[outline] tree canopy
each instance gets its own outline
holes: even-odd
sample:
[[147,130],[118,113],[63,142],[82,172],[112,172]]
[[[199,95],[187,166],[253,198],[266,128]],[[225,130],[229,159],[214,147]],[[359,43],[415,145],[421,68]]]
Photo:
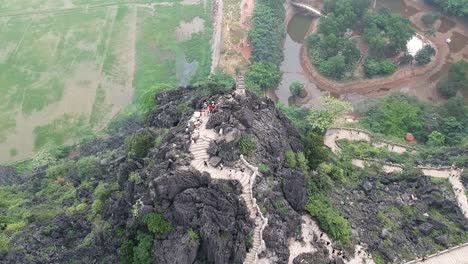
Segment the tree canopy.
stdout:
[[259,94],[263,93],[264,91],[268,89],[277,87],[281,80],[281,73],[278,66],[274,65],[270,63],[253,63],[249,68],[245,75],[247,87],[253,91]]
[[400,15],[392,14],[385,12],[374,13],[368,12],[364,18],[364,39],[368,44],[373,55],[379,57],[384,57],[386,53],[391,54],[401,51],[406,51],[406,45],[413,35],[414,35],[415,31],[412,27],[408,19],[401,17]]
[[252,26],[248,34],[248,38],[252,46],[252,55],[251,62],[266,62],[278,65],[282,62],[283,58],[282,45],[283,47],[283,40],[285,36],[285,32],[283,24],[285,12],[282,1],[278,0],[261,0],[256,2],[253,17]]
[[458,90],[463,90],[468,91],[468,63],[463,60],[457,62],[450,64],[447,76],[443,77],[442,79],[438,81],[436,88],[437,92],[441,95],[447,98],[455,96]]

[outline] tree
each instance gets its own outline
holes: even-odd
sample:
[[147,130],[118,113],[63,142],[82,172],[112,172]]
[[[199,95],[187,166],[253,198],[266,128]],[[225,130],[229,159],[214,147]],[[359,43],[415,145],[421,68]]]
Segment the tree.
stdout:
[[434,130],[429,134],[427,144],[431,146],[443,146],[445,142],[445,136],[441,133],[439,132]]
[[332,57],[324,62],[319,68],[319,71],[323,74],[337,79],[341,79],[344,75],[346,68],[345,57],[342,55],[337,55],[333,57]]
[[252,90],[257,93],[260,94],[266,90],[277,87],[281,80],[281,73],[278,66],[274,65],[270,63],[253,63],[250,67],[245,75],[247,88]]
[[424,65],[428,64],[431,60],[431,58],[434,54],[435,56],[435,50],[432,46],[428,45],[425,45],[422,49],[418,51],[415,57],[416,62],[420,65]]
[[378,103],[368,108],[366,112],[363,113],[363,117],[361,120],[362,124],[370,130],[375,132],[402,138],[408,132],[417,133],[423,130],[423,118],[422,120],[423,113],[422,106],[414,99],[402,93],[396,93],[381,98]]
[[396,67],[390,59],[386,59],[380,62],[380,73],[384,74],[385,75],[391,74],[395,72],[396,71]]
[[271,63],[275,65],[279,65],[283,59],[283,42],[285,34],[283,25],[285,12],[282,2],[277,0],[258,0],[255,5],[253,17],[252,26],[248,34],[248,39],[252,46],[252,56],[251,61],[255,63]]
[[322,133],[332,125],[338,117],[352,110],[352,105],[348,102],[340,100],[330,96],[327,96],[319,98],[319,107],[311,108],[307,117],[307,121],[312,129],[321,133]]
[[380,63],[376,60],[372,58],[368,57],[370,58],[367,58],[364,66],[365,74],[369,77],[371,77],[380,73]]
[[456,94],[458,90],[453,81],[451,80],[446,76],[445,75],[442,79],[437,82],[436,86],[436,90],[438,93],[439,94],[446,98],[454,97]]
[[323,143],[323,136],[316,133],[311,132],[304,136],[302,140],[304,145],[304,154],[308,162],[309,169],[315,170],[319,164],[327,160],[329,152],[326,148]]
[[295,81],[290,85],[289,89],[292,95],[297,97],[301,96],[304,92],[304,84],[301,83],[297,81]]
[[436,89],[440,95],[445,96],[443,97],[449,98],[455,96],[459,89],[468,90],[468,62],[462,60],[457,62],[450,64],[447,76],[441,79],[437,84]]

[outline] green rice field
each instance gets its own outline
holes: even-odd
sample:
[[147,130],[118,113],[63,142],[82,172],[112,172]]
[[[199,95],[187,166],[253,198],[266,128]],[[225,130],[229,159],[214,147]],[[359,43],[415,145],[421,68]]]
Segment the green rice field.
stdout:
[[8,163],[29,158],[36,152],[45,148],[78,142],[82,137],[92,135],[106,126],[107,122],[129,104],[137,101],[140,94],[155,84],[166,83],[175,86],[192,82],[208,75],[210,66],[211,12],[210,3],[195,0],[173,1],[155,1],[145,0],[137,1],[85,0],[10,0],[0,2],[0,98],[0,163]]

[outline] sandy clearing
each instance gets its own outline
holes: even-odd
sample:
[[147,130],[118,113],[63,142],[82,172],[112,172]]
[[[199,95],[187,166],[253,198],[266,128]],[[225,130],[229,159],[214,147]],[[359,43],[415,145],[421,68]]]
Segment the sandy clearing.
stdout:
[[192,34],[197,33],[203,31],[204,27],[204,24],[205,20],[199,17],[195,17],[189,22],[187,22],[181,21],[175,32],[177,40],[180,41],[185,41],[190,39],[192,35]]

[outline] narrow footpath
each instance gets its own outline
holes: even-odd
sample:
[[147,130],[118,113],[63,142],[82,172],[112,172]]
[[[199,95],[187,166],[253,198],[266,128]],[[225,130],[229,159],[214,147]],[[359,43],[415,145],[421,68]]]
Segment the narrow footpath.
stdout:
[[241,155],[239,164],[234,167],[213,167],[209,165],[209,155],[207,151],[211,141],[217,140],[221,140],[222,136],[217,133],[213,130],[205,128],[210,116],[205,113],[195,112],[191,121],[198,121],[202,124],[197,128],[198,138],[195,143],[191,142],[190,151],[194,158],[191,163],[193,167],[201,172],[208,172],[213,179],[236,180],[241,184],[242,188],[241,198],[245,201],[251,218],[255,224],[254,230],[252,236],[252,246],[249,250],[244,261],[244,264],[256,263],[258,259],[258,254],[265,249],[265,244],[263,238],[263,231],[267,224],[268,219],[264,218],[257,203],[252,193],[253,189],[253,184],[258,173],[258,168],[251,165]]

